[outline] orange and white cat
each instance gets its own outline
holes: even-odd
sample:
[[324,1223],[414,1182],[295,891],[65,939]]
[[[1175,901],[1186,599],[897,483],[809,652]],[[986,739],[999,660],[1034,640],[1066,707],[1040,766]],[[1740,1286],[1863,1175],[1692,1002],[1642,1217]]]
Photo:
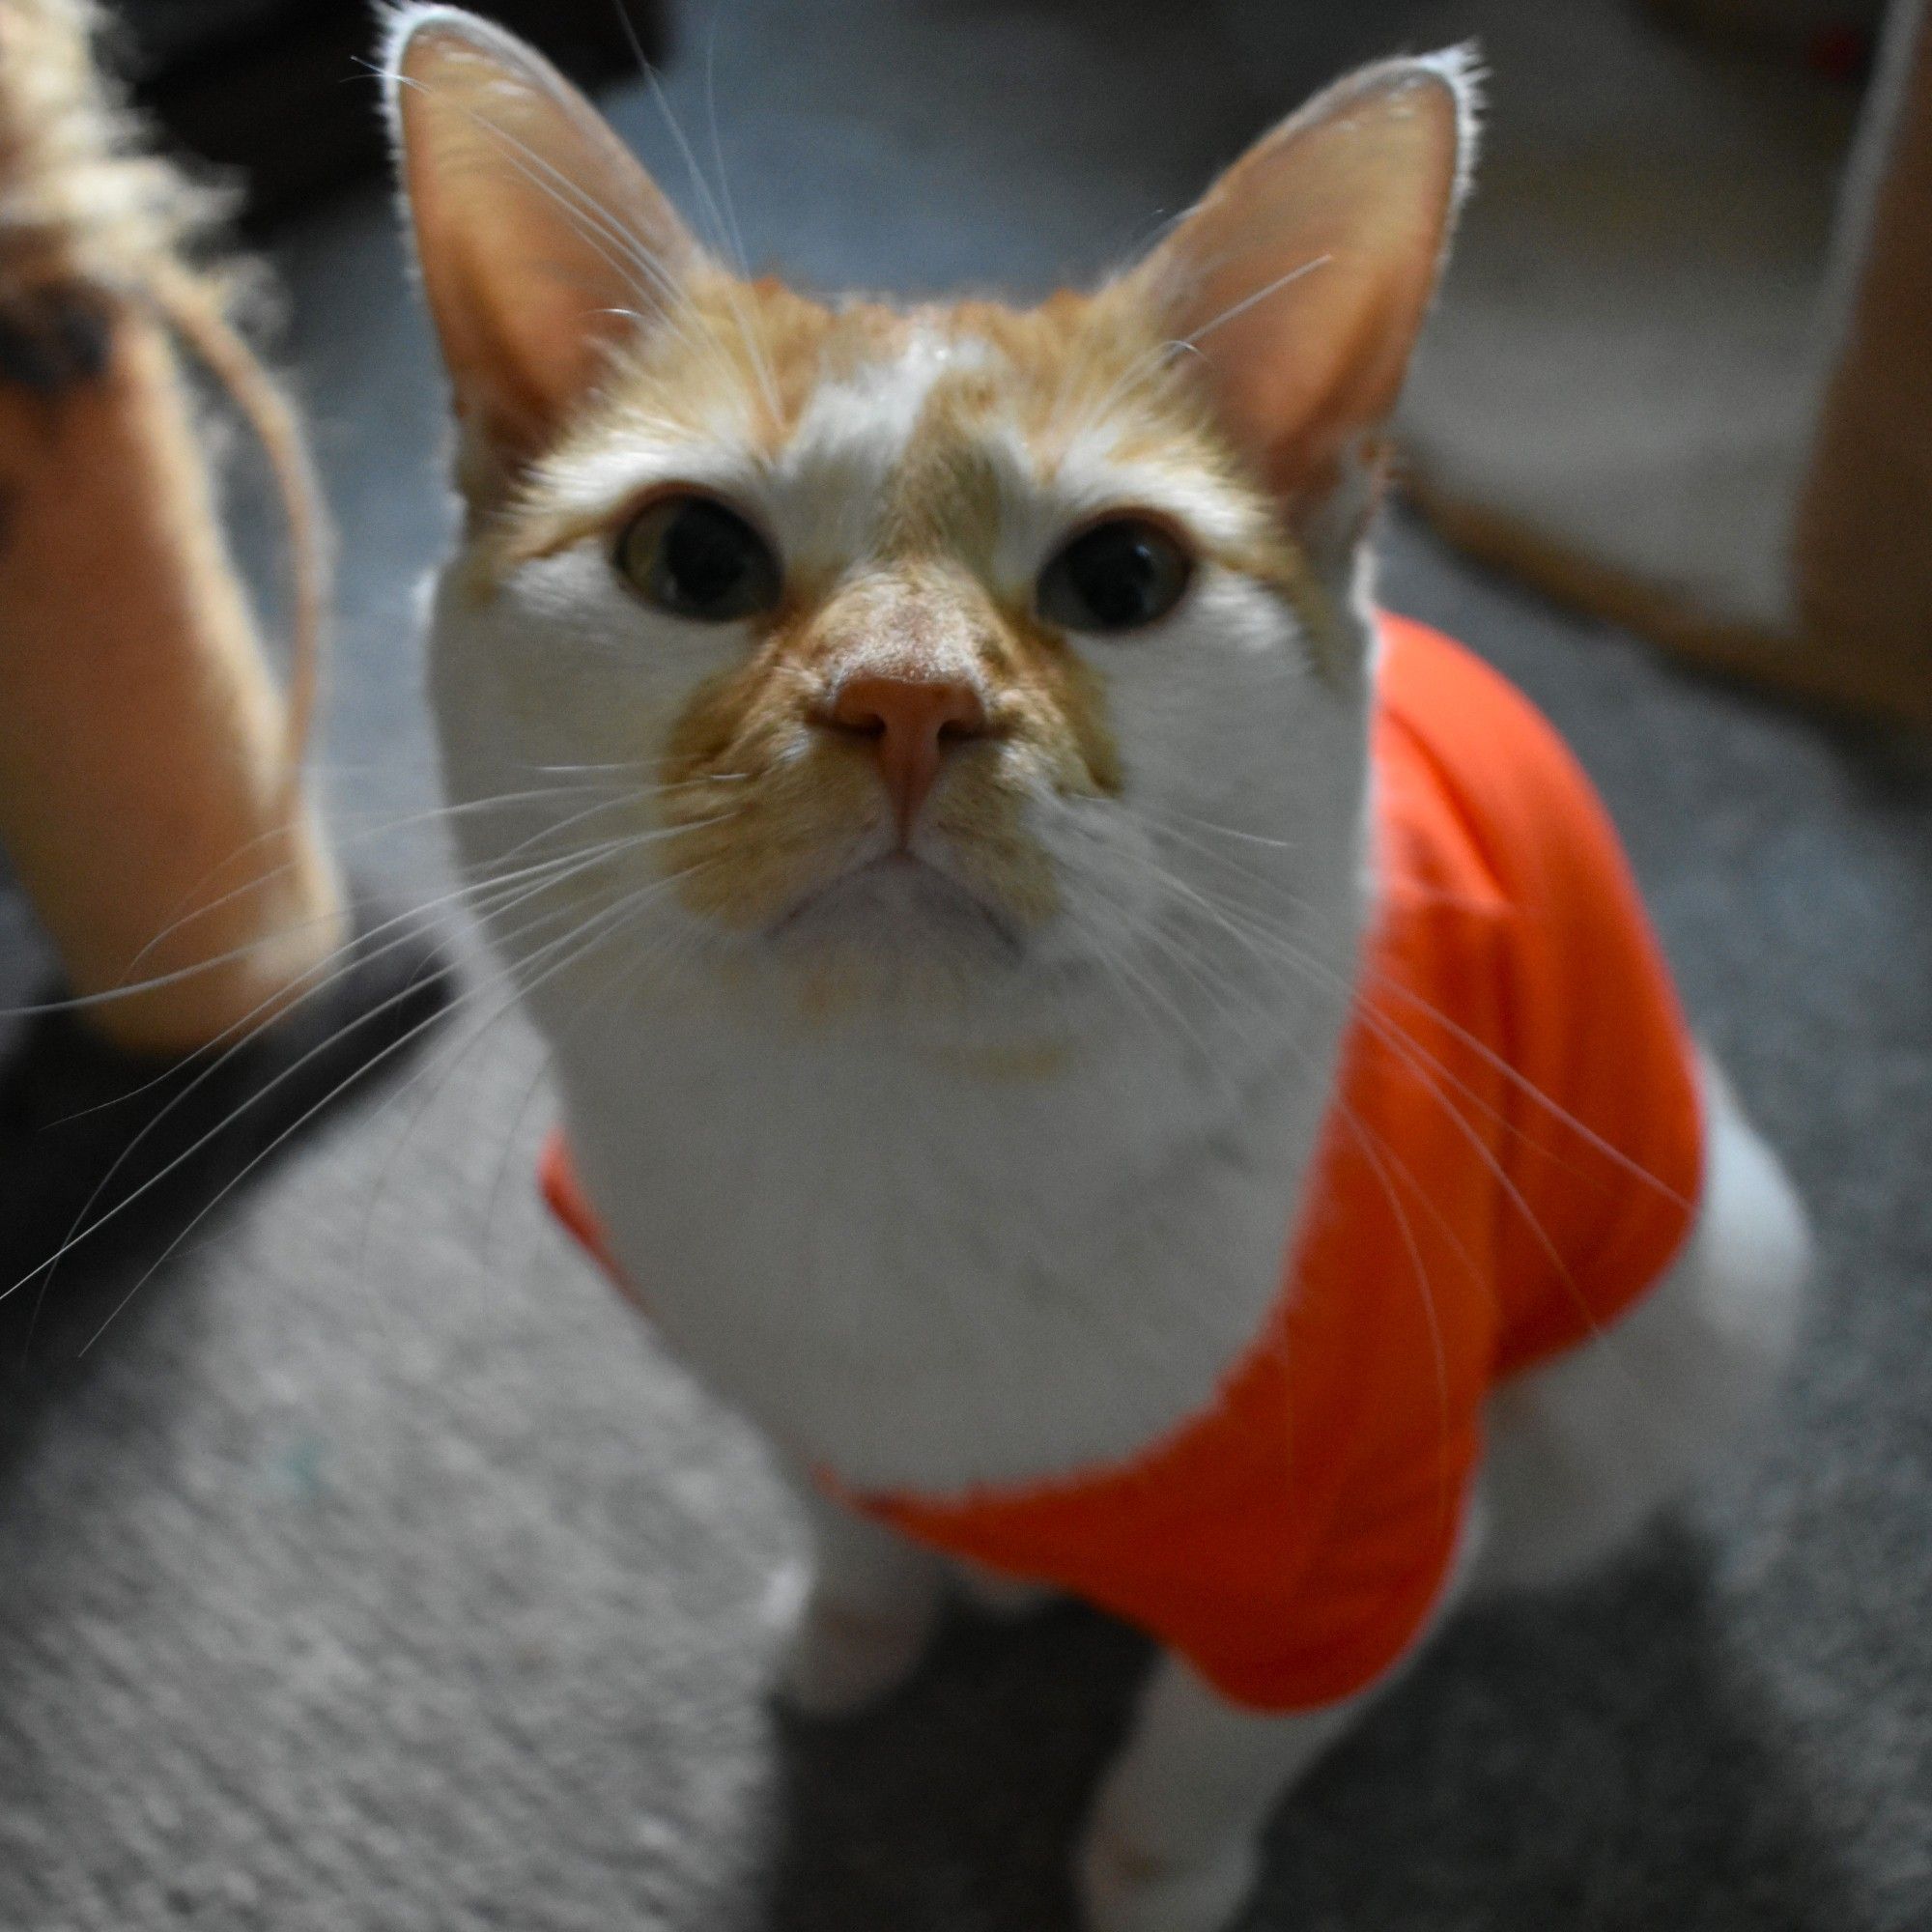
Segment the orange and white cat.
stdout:
[[[454,395],[465,527],[433,600],[431,689],[462,862],[490,933],[551,1048],[574,1173],[557,1182],[665,1338],[794,1468],[819,1550],[788,1660],[788,1692],[810,1711],[855,1708],[912,1668],[948,1585],[1016,1599],[1032,1581],[1080,1589],[1098,1531],[1080,1499],[1158,1465],[1183,1485],[1133,1562],[1189,1548],[1186,1479],[1214,1485],[1241,1446],[1176,1474],[1166,1448],[1255,1400],[1245,1366],[1267,1353],[1288,1387],[1318,1348],[1282,1268],[1291,1230],[1321,1227],[1340,1065],[1371,975],[1363,960],[1402,882],[1379,821],[1394,658],[1495,717],[1554,773],[1540,724],[1451,646],[1381,623],[1366,591],[1381,433],[1434,290],[1469,161],[1471,79],[1459,55],[1388,63],[1346,80],[1264,138],[1149,255],[1096,291],[1018,308],[820,300],[732,273],[699,246],[590,106],[515,39],[454,9],[418,6],[394,17],[384,65],[408,211]],[[1701,1463],[1771,1380],[1789,1340],[1806,1244],[1798,1204],[1713,1070],[1682,1056],[1685,1179],[1637,1300],[1469,1399],[1465,1456],[1390,1549],[1423,1551],[1401,1580],[1296,1574],[1324,1619],[1321,1644],[1253,1670],[1174,1641],[1100,1795],[1077,1868],[1097,1932],[1210,1932],[1246,1895],[1268,1810],[1465,1587],[1560,1575],[1615,1546]],[[1360,1440],[1437,1420],[1350,1406],[1341,1369],[1312,1397],[1327,1434],[1285,1477],[1279,1547],[1361,1553],[1366,1524],[1298,1521]],[[1420,1354],[1381,1282],[1343,1285],[1320,1347],[1375,1389],[1382,1360]],[[1177,1557],[1151,1588],[1149,1629],[1211,1628],[1230,1658],[1274,1642]],[[1670,1060],[1675,1014],[1634,911],[1616,927]],[[1001,1533],[1087,1538],[1087,1555],[1006,1560]],[[1417,1260],[1456,1204],[1420,1197],[1400,1217]],[[1444,1248],[1407,1320],[1449,1306],[1461,1264]],[[1555,1041],[1618,1056],[1615,1010]],[[1606,834],[1576,804],[1610,897],[1623,891]],[[1446,1437],[1452,1361],[1437,1324],[1432,1368]],[[1267,1567],[1276,1528],[1259,1522],[1230,1560]],[[1487,1107],[1526,1140],[1516,1081]],[[1458,1099],[1405,1059],[1441,1111]],[[1399,1201],[1402,1151],[1376,1171]]]

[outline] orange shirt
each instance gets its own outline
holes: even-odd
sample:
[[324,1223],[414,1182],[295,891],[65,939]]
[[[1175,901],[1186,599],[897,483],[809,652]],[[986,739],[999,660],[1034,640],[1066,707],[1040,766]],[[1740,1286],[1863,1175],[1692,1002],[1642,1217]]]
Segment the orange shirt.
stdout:
[[[1692,1046],[1614,834],[1585,777],[1528,700],[1447,638],[1387,615],[1373,747],[1378,905],[1332,1107],[1272,1315],[1206,1410],[1125,1463],[1038,1485],[948,1497],[867,1496],[863,1505],[928,1545],[1084,1596],[1179,1650],[1231,1699],[1258,1709],[1309,1708],[1363,1689],[1402,1655],[1428,1620],[1450,1568],[1481,1452],[1482,1408],[1495,1383],[1599,1332],[1655,1282],[1686,1235],[1701,1179],[1702,1133]],[[566,1222],[596,1250],[597,1229],[556,1140],[545,1153],[544,1188]]]

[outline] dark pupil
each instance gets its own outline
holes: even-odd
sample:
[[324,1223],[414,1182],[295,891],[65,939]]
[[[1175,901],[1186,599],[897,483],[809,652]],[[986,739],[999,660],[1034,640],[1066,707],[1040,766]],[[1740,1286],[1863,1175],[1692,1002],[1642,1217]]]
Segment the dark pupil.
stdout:
[[1104,626],[1130,626],[1146,620],[1158,603],[1162,562],[1148,533],[1132,526],[1100,528],[1076,543],[1067,554],[1066,566],[1074,585],[1094,617]]
[[730,601],[743,587],[755,559],[755,541],[739,519],[717,505],[697,501],[680,508],[663,538],[662,565],[668,589],[679,603],[700,609]]

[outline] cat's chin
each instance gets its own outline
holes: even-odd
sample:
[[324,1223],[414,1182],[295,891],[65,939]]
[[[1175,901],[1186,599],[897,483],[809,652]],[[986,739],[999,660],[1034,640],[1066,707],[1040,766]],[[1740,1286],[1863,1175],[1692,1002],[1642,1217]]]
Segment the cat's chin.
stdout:
[[767,930],[767,941],[776,953],[822,969],[841,959],[856,973],[873,977],[883,970],[939,969],[950,975],[1009,971],[1023,962],[1027,948],[1016,923],[940,867],[906,852],[896,852],[864,863],[805,895]]
[[979,1040],[989,1026],[1002,1037],[1021,1021],[1031,1036],[1065,1006],[1064,975],[1041,960],[1020,923],[937,866],[901,854],[862,864],[803,896],[724,967],[724,979],[761,1003],[775,995],[784,1014],[816,1027],[859,1022],[926,1041],[953,1037],[960,1026]]

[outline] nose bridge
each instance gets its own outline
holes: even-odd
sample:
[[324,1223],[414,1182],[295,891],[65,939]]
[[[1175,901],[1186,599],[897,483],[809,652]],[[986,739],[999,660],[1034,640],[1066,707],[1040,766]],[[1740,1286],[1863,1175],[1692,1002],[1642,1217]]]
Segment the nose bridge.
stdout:
[[985,697],[988,629],[983,604],[976,586],[941,573],[896,569],[874,571],[844,587],[826,607],[819,624],[820,700],[835,701],[839,688],[855,677],[887,677],[904,682],[964,685]]

